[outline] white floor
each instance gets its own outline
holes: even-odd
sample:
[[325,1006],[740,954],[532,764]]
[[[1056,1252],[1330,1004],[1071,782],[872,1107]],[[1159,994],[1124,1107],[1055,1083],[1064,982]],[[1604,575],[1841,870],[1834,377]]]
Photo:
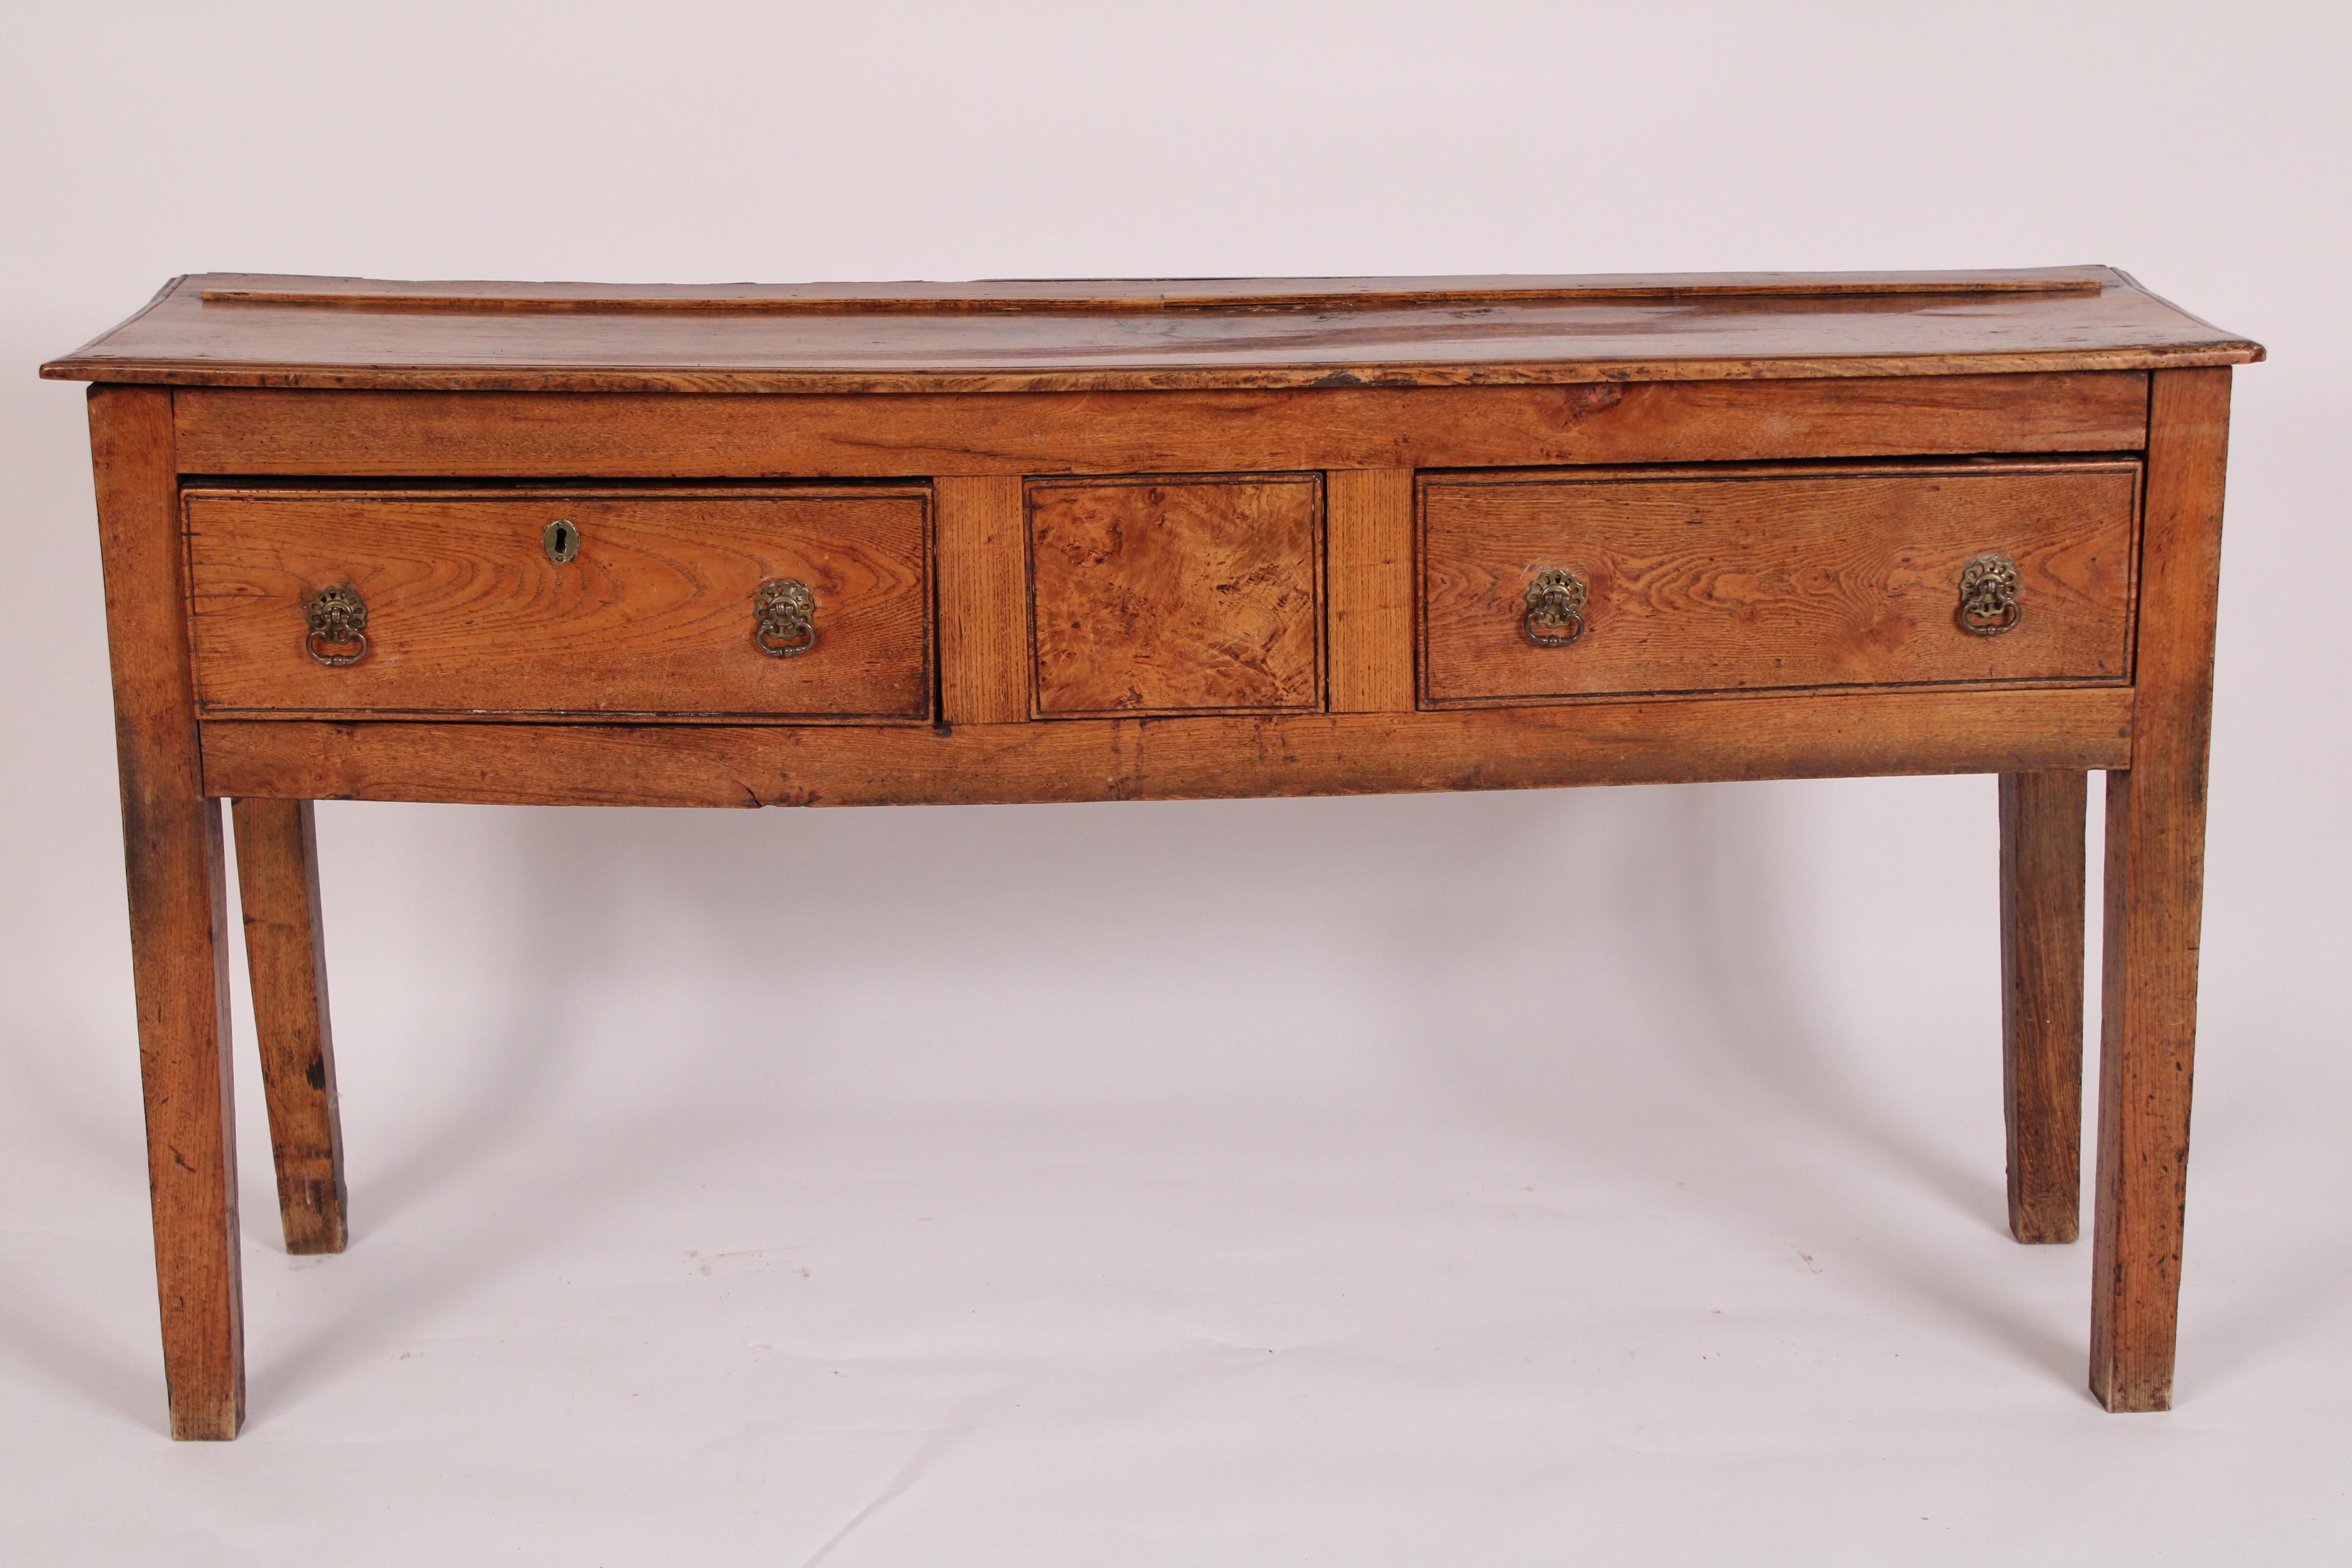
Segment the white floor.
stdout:
[[278,1242],[247,1031],[239,1043],[251,1417],[235,1445],[165,1440],[128,1014],[94,963],[87,1008],[16,1025],[17,1091],[0,1110],[0,1558],[11,1563],[2342,1563],[2352,1546],[2352,1186],[2339,1152],[2352,1067],[2265,1004],[2263,954],[2213,932],[2176,1412],[2110,1417],[2083,1392],[2090,1247],[2021,1248],[2003,1232],[1990,781],[1942,780],[1347,802],[741,815],[321,808],[355,1240],[341,1258],[289,1259]]

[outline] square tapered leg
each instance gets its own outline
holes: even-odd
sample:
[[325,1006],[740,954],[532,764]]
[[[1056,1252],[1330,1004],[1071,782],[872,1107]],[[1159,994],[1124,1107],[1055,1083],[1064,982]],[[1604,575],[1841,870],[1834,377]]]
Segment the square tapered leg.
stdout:
[[228,1027],[224,847],[219,804],[204,795],[188,648],[170,392],[162,387],[96,386],[89,402],[107,603],[125,837],[128,895],[161,1315],[172,1434],[178,1438],[233,1438],[242,1423],[245,1399],[238,1225]]
[[326,984],[313,806],[310,801],[247,798],[233,803],[238,881],[279,1204],[287,1249],[295,1255],[340,1252],[348,1241],[341,1128]]
[[2081,1173],[2087,774],[2074,770],[2001,775],[1999,779],[2004,1089],[2009,1222],[2015,1239],[2027,1243],[2072,1243],[2078,1237]]
[[2230,372],[2225,368],[2157,372],[2153,376],[2131,768],[2107,776],[2103,998],[2090,1388],[2111,1411],[2162,1410],[2171,1405],[2195,1038],[2210,715]]

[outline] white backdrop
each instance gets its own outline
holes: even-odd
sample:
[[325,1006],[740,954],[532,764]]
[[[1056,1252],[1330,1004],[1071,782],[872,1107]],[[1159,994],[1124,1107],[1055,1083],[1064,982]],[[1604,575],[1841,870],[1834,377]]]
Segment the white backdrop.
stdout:
[[[2342,595],[2352,563],[2339,488],[2347,395],[2346,16],[2336,5],[16,5],[0,21],[0,713],[8,740],[0,945],[0,1523],[19,1562],[756,1563],[2338,1562],[2352,1543],[2352,1173],[2345,1152]],[[80,388],[32,376],[183,270],[677,281],[2012,266],[2111,262],[2274,353],[2238,376],[2212,790],[2205,997],[2177,1412],[2110,1418],[2083,1393],[2090,1247],[2019,1248],[2002,1232],[1992,783],[1981,778],[1358,800],[741,815],[333,805],[319,812],[355,1239],[342,1258],[290,1260],[279,1243],[248,1025],[236,1026],[253,1417],[235,1446],[166,1443],[146,1222],[110,727]]]

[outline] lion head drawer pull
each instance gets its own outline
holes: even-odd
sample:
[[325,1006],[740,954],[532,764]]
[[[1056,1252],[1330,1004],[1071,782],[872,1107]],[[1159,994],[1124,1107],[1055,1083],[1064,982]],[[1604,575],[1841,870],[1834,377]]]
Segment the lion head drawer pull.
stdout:
[[755,599],[756,627],[753,639],[759,650],[774,658],[790,658],[807,653],[816,645],[815,599],[808,585],[794,580],[772,580],[761,585]]
[[1583,614],[1589,595],[1585,583],[1572,572],[1554,567],[1539,573],[1527,588],[1524,632],[1529,641],[1543,647],[1562,647],[1577,642],[1586,630]]
[[1993,553],[1979,556],[1968,563],[1960,576],[1958,623],[1963,630],[1978,636],[1995,636],[2013,629],[2021,616],[2018,572],[2013,561],[2003,555]]
[[356,664],[366,656],[370,644],[364,631],[368,622],[368,607],[357,590],[347,584],[323,588],[302,601],[307,621],[305,646],[311,658],[325,666],[342,667]]

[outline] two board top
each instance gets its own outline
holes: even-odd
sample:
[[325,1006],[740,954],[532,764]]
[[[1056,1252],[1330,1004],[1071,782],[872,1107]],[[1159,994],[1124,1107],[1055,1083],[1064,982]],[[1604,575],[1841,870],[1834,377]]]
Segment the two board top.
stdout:
[[2264,351],[2179,310],[2111,267],[1993,271],[1356,279],[1099,280],[713,286],[394,281],[211,273],[174,279],[142,312],[41,373],[54,379],[193,385],[472,391],[662,391],[697,393],[941,393],[1502,384],[2147,369],[2256,362]]

